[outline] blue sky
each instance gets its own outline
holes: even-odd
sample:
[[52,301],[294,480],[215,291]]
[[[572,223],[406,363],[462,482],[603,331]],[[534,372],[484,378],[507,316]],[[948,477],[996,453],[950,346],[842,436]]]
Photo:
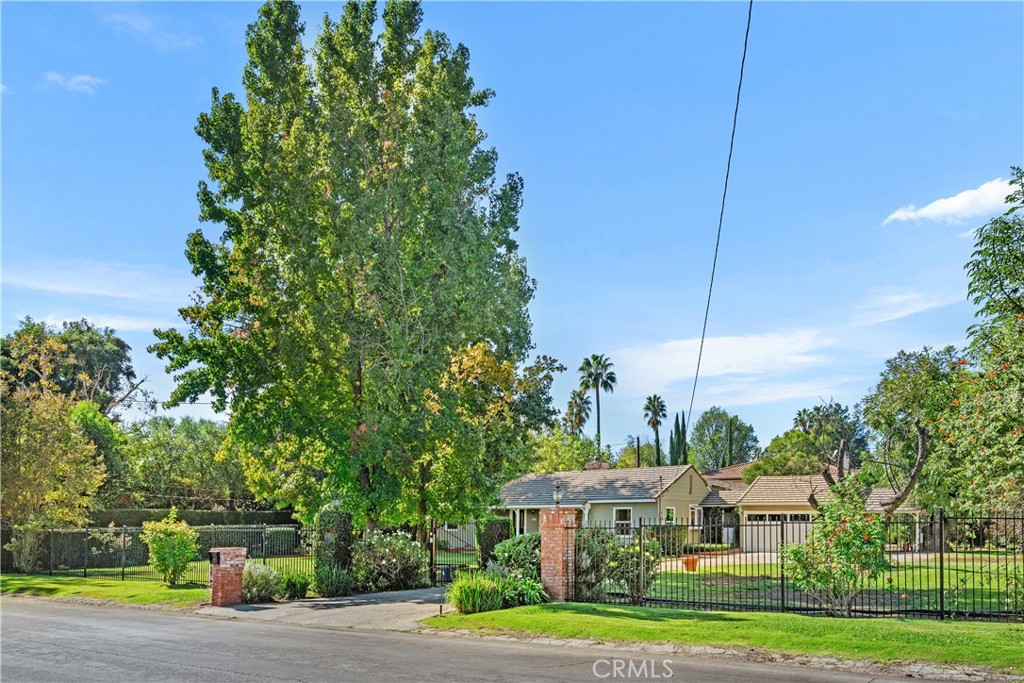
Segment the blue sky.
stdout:
[[[1020,3],[764,3],[756,3],[720,257],[694,414],[717,404],[752,424],[763,446],[789,426],[796,410],[831,398],[853,405],[873,387],[886,359],[900,350],[962,343],[972,318],[963,266],[972,249],[971,230],[1000,211],[1010,167],[1024,163],[1024,6]],[[649,435],[641,413],[645,396],[659,392],[673,413],[688,406],[708,282],[746,14],[746,3],[426,3],[424,25],[470,47],[475,81],[498,95],[477,117],[500,155],[500,172],[518,171],[527,183],[520,242],[539,290],[531,308],[537,351],[555,356],[571,368],[554,385],[555,402],[563,408],[583,356],[603,352],[615,363],[619,388],[602,401],[603,442],[618,444],[629,434]],[[172,326],[195,284],[183,255],[185,236],[198,226],[195,190],[204,173],[194,120],[209,104],[211,86],[239,93],[246,28],[258,6],[250,3],[4,3],[2,7],[2,115],[3,332],[27,315],[52,322],[83,317],[116,328],[134,349],[136,366],[160,398],[172,388],[159,360],[145,353],[154,326]],[[337,17],[341,3],[303,3],[309,44],[325,11]],[[209,416],[206,406],[176,410]]]

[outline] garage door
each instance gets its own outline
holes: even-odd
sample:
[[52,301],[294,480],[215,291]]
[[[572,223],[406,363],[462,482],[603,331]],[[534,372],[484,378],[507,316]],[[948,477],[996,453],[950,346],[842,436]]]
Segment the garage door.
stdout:
[[744,516],[744,522],[740,527],[741,545],[745,552],[777,552],[783,538],[786,544],[805,542],[810,525],[810,515],[806,513],[773,513],[771,514],[748,514]]

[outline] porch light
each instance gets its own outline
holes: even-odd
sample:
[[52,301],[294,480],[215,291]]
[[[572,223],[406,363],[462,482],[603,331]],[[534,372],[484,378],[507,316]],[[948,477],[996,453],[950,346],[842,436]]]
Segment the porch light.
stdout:
[[562,492],[560,483],[556,483],[554,488],[553,497],[554,502],[556,507],[560,505],[562,498]]

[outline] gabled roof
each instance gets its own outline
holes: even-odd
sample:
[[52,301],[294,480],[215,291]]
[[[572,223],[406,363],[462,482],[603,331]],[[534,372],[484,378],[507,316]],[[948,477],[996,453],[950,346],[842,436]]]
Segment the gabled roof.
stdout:
[[736,503],[742,505],[795,504],[807,504],[812,494],[819,503],[832,498],[832,493],[824,477],[820,475],[788,475],[786,476],[759,476]]
[[603,501],[651,501],[656,499],[681,476],[693,468],[689,465],[580,471],[544,474],[538,473],[528,474],[504,485],[501,490],[502,507],[547,507],[553,505],[553,494],[556,484],[561,484],[562,506],[581,506],[588,502],[595,503]]
[[700,505],[704,507],[733,507],[737,502],[745,493],[745,489],[738,490],[728,489],[713,489],[700,501]]

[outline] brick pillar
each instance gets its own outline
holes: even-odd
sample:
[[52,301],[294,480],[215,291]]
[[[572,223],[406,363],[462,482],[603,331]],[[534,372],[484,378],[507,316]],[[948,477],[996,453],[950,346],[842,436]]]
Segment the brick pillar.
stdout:
[[540,514],[541,549],[541,580],[552,601],[556,602],[563,601],[570,597],[574,566],[576,511],[572,508],[553,507],[541,509]]
[[211,602],[213,606],[230,606],[242,603],[242,578],[247,551],[246,547],[220,547],[218,548],[211,548],[210,553],[219,553],[220,564],[210,564],[210,581],[212,593],[212,598]]

